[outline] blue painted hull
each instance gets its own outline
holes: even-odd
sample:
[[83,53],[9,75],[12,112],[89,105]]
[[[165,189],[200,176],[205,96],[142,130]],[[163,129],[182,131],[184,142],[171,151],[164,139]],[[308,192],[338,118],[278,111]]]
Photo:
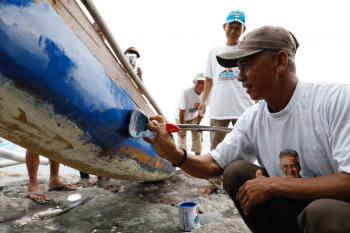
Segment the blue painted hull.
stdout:
[[160,158],[152,147],[141,139],[135,139],[128,137],[127,129],[129,120],[130,111],[137,108],[134,102],[121,86],[109,77],[102,63],[73,31],[47,1],[14,0],[0,0],[0,136],[48,157],[78,169],[95,174],[124,179],[137,180],[161,180],[172,174],[174,170],[170,163]]

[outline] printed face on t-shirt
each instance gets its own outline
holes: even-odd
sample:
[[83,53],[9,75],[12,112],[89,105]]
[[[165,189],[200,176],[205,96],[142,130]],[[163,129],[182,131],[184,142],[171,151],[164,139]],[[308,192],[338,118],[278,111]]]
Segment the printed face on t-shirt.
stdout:
[[284,176],[294,178],[300,178],[300,166],[299,159],[295,156],[287,154],[286,154],[281,157],[280,158],[280,168]]

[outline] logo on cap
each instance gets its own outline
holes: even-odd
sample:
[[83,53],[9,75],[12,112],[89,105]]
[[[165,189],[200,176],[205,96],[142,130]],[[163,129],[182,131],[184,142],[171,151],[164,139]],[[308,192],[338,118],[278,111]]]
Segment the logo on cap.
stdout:
[[245,23],[245,16],[244,12],[239,10],[234,10],[236,11],[231,11],[227,17],[226,22],[227,23],[238,22],[242,24],[243,26]]

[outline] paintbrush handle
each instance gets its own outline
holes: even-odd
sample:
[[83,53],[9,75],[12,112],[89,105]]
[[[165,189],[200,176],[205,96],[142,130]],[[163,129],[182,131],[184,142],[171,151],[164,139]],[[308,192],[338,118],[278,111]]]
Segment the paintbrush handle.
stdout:
[[231,132],[232,128],[223,127],[215,126],[198,125],[196,124],[177,124],[178,127],[183,130],[196,131],[207,131],[222,132],[227,133]]
[[154,124],[159,125],[165,125],[166,127],[167,132],[172,133],[177,132],[181,130],[192,131],[208,131],[219,132],[228,133],[232,131],[232,128],[215,126],[211,126],[192,124],[179,124],[161,123],[153,122]]
[[177,125],[169,123],[159,123],[155,121],[151,121],[154,122],[152,123],[159,126],[163,126],[165,125],[166,130],[168,133],[172,133],[177,132],[181,130]]
[[43,211],[38,213],[38,216],[39,218],[50,217],[62,212],[63,211],[60,207],[59,209],[51,209]]

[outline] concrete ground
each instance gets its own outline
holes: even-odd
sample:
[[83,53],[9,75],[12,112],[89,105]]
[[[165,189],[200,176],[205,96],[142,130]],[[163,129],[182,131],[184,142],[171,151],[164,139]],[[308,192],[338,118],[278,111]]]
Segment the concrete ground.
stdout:
[[[202,195],[203,190],[210,185],[208,181],[190,177],[180,172],[166,180],[159,182],[136,182],[113,180],[114,188],[114,193],[93,185],[80,189],[74,193],[80,193],[83,197],[91,196],[92,200],[65,213],[56,217],[39,219],[36,214],[41,211],[53,208],[63,207],[69,204],[67,198],[72,192],[47,192],[51,200],[47,205],[37,204],[25,197],[28,181],[24,165],[20,165],[15,169],[0,169],[0,233],[33,232],[113,232],[130,232],[169,233],[182,232],[179,227],[177,203],[188,200],[199,202],[201,212],[200,217],[201,227],[193,232],[197,233],[218,232],[224,233],[229,232],[246,233],[250,232],[244,224],[232,202],[222,189],[217,192],[206,197]],[[79,177],[76,170],[61,166],[61,174],[64,181],[74,183],[78,181]],[[41,167],[40,174],[40,181],[43,189],[47,190],[46,182],[48,177],[48,171],[43,171]],[[96,178],[92,176],[91,183],[95,182]]]

